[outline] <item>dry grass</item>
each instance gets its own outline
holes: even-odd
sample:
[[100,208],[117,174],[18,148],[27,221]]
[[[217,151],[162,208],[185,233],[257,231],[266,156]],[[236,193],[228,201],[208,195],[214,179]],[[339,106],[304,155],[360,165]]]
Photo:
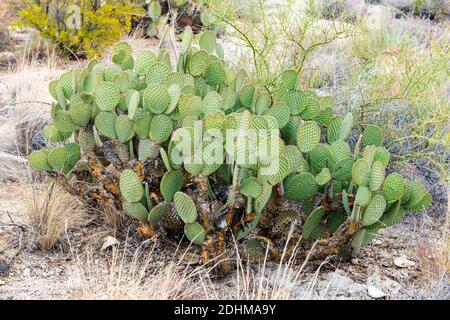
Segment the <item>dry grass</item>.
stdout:
[[203,267],[191,268],[183,263],[183,258],[173,259],[168,258],[158,262],[153,261],[156,259],[155,242],[148,240],[142,243],[134,252],[130,253],[127,241],[121,246],[111,248],[112,252],[106,262],[93,259],[90,253],[83,257],[76,256],[82,286],[76,295],[76,299],[103,300],[185,300],[207,298],[203,284],[199,279],[199,274]]
[[419,263],[421,271],[424,275],[423,279],[426,281],[422,284],[422,286],[425,293],[425,297],[431,299],[446,299],[450,298],[450,284],[450,242],[448,226],[448,218],[443,228],[444,231],[442,236],[430,238],[425,242],[420,243],[415,249],[415,255]]
[[28,218],[28,223],[33,237],[42,249],[48,250],[54,247],[57,242],[61,239],[66,230],[82,226],[86,224],[88,220],[86,216],[82,204],[78,198],[67,193],[53,183],[47,184],[38,184],[34,183],[23,188],[22,200],[24,205],[24,216]]
[[48,92],[48,84],[52,79],[56,78],[60,75],[61,71],[56,68],[55,60],[49,59],[47,63],[40,63],[34,59],[30,60],[24,56],[17,69],[4,73],[0,73],[0,84],[2,90],[0,96],[0,179],[11,178],[16,178],[19,176],[26,176],[27,172],[26,167],[22,165],[24,162],[24,158],[30,150],[43,145],[45,143],[42,133],[42,128],[50,119],[50,104],[52,100]]

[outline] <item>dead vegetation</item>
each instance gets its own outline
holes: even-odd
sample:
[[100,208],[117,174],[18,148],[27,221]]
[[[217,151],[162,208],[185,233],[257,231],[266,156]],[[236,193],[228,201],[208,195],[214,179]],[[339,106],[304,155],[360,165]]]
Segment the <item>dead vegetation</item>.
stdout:
[[77,228],[86,225],[89,220],[84,209],[83,205],[79,199],[65,192],[53,182],[46,184],[29,184],[23,188],[22,200],[24,205],[24,214],[28,220],[28,225],[32,236],[42,249],[49,250],[53,248],[57,242],[63,239],[63,236],[67,230]]

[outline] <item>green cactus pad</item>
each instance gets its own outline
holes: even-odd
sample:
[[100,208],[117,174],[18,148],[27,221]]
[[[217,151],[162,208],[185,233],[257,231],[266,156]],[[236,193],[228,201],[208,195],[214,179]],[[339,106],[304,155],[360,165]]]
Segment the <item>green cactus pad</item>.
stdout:
[[34,170],[39,171],[47,171],[52,170],[52,168],[48,162],[47,159],[47,155],[44,151],[41,150],[37,151],[32,151],[28,157],[28,162],[29,164]]
[[390,227],[398,223],[404,218],[405,212],[401,207],[401,201],[397,200],[389,206],[388,210],[384,213],[381,219],[381,223],[382,223],[384,227]]
[[329,160],[330,154],[330,149],[329,145],[325,144],[319,143],[310,151],[308,155],[311,165],[315,172],[319,172],[324,168],[326,167]]
[[289,145],[285,147],[285,149],[284,156],[287,158],[289,166],[289,173],[296,172],[300,169],[301,165],[302,157],[302,155],[298,147],[293,145]]
[[147,85],[154,84],[162,84],[167,76],[171,73],[171,71],[170,67],[166,64],[161,62],[157,62],[150,67],[145,80],[147,84]]
[[364,149],[363,154],[363,158],[367,163],[369,167],[370,168],[371,168],[374,161],[375,151],[376,153],[376,147],[372,146],[366,146]]
[[[268,92],[262,91],[258,94],[255,104],[255,111],[257,115],[259,115],[263,114],[268,110],[271,103],[271,98]],[[286,106],[289,114],[289,110],[288,108],[286,104]],[[288,119],[286,122],[287,123]]]
[[150,130],[149,135],[150,139],[158,143],[162,143],[168,140],[173,130],[173,125],[172,121],[169,116],[162,114],[164,115],[157,115],[152,118],[150,126]]
[[383,164],[379,161],[375,161],[374,163],[373,161],[372,167],[370,173],[369,183],[369,187],[371,191],[375,191],[379,190],[382,186],[384,181],[385,175],[385,168]]
[[330,107],[326,107],[328,108],[323,109],[313,120],[323,126],[328,126],[331,121],[333,117],[333,109]]
[[171,202],[176,192],[180,191],[183,185],[184,181],[184,177],[180,170],[173,170],[175,171],[170,171],[166,172],[161,181],[160,186],[161,193],[167,202]]
[[113,79],[117,76],[121,74],[122,74],[122,70],[119,66],[115,65],[109,65],[105,67],[103,77],[106,82],[113,82]]
[[342,182],[350,181],[352,178],[353,159],[343,159],[335,164],[332,173],[332,178],[335,180]]
[[289,69],[291,70],[286,70],[282,73],[281,77],[281,81],[283,86],[286,90],[293,90],[296,88],[298,76],[298,72],[295,70]]
[[318,185],[321,186],[325,185],[326,184],[331,180],[331,176],[330,172],[328,168],[323,168],[321,172],[318,174],[317,174],[315,178]]
[[168,92],[168,88],[166,86],[158,84],[151,84],[144,90],[143,97],[143,103],[144,109],[156,114],[162,114],[166,110],[169,105],[170,101],[170,96]]
[[315,146],[320,142],[321,136],[321,131],[320,127],[316,122],[312,121],[306,121],[298,128],[297,135],[297,144],[301,152],[307,153],[314,149]]
[[313,92],[309,90],[305,92],[305,106],[304,110],[301,111],[301,115],[303,119],[308,120],[312,120],[317,117],[320,113],[321,112],[319,99],[314,92]]
[[197,245],[200,245],[205,241],[206,233],[204,229],[198,222],[194,221],[195,222],[185,224],[184,228],[184,232],[188,240]]
[[122,195],[126,201],[131,202],[139,202],[142,198],[144,194],[144,189],[140,180],[136,173],[132,170],[126,169],[121,173],[119,181],[119,185]]
[[297,132],[299,127],[303,121],[300,116],[292,116],[287,124],[281,129],[281,133],[283,138],[287,144],[296,144]]
[[111,112],[101,112],[96,116],[95,121],[95,126],[99,133],[104,136],[110,139],[116,139],[115,124],[115,123],[117,116],[115,113]]
[[95,149],[96,145],[95,139],[94,135],[91,132],[85,131],[82,132],[81,131],[78,137],[78,142],[80,146],[80,148],[84,151],[92,151]]
[[240,193],[248,197],[256,198],[257,197],[262,193],[262,186],[259,182],[257,178],[253,177],[247,177],[242,183],[239,188]]
[[46,125],[43,129],[44,137],[51,143],[55,143],[59,142],[64,141],[65,138],[63,134],[59,132],[59,130],[54,125],[50,124],[51,125]]
[[364,130],[362,137],[362,143],[366,146],[370,145],[375,146],[381,146],[383,138],[381,129],[378,126],[370,125]]
[[164,113],[167,114],[169,114],[173,112],[176,108],[178,104],[180,96],[181,96],[181,90],[179,86],[175,85],[170,85],[172,86],[168,87],[168,92],[170,99],[169,104],[167,108]]
[[57,147],[59,148],[54,148],[49,151],[47,158],[47,162],[49,163],[53,170],[61,171],[62,172],[66,172],[68,169],[67,163],[68,161],[68,152],[66,148],[62,147]]
[[360,186],[357,191],[355,198],[355,205],[364,206],[366,206],[369,202],[371,199],[371,195],[372,197],[371,191],[365,186]]
[[288,91],[284,97],[283,96],[283,101],[287,104],[290,110],[291,115],[298,115],[303,112],[306,108],[306,97],[304,92],[300,91]]
[[343,160],[348,159],[352,159],[352,155],[350,147],[348,143],[344,141],[336,141],[332,143],[331,144],[329,149],[330,153],[330,156],[328,160],[329,166],[331,168],[335,168],[336,164]]
[[362,220],[362,225],[364,226],[368,226],[373,224],[377,222],[382,216],[385,210],[387,205],[386,201],[382,195],[375,195],[370,201],[367,207],[363,213]]
[[226,78],[226,74],[222,64],[220,61],[212,61],[214,62],[210,62],[205,71],[205,79],[207,83],[213,86],[221,85],[225,82]]
[[80,160],[81,156],[81,150],[78,144],[74,143],[69,143],[64,146],[68,153],[67,162],[67,169],[70,170],[71,170],[76,163]]
[[183,36],[181,46],[180,53],[184,55],[188,51],[193,40],[193,32],[191,27],[187,25],[183,32]]
[[202,106],[202,110],[204,115],[208,115],[210,113],[214,113],[219,112],[223,110],[223,100],[221,96],[217,92],[213,91],[209,91],[204,97],[203,99]]
[[392,173],[388,175],[384,181],[383,188],[383,192],[386,199],[388,203],[391,203],[402,198],[402,197],[407,190],[407,188],[406,183],[404,179],[400,174],[396,173]]
[[380,161],[386,168],[388,164],[390,159],[390,154],[385,148],[381,147],[377,147],[375,151],[374,157],[374,161]]
[[115,123],[115,131],[120,142],[124,143],[132,139],[135,134],[135,132],[133,128],[133,124],[132,122],[127,115],[121,115],[116,118]]
[[122,41],[123,42],[119,42],[113,47],[112,51],[112,55],[121,54],[128,56],[132,54],[132,50],[131,46],[127,43]]
[[249,84],[245,84],[241,89],[239,95],[240,100],[243,106],[244,106],[247,108],[248,108],[252,105],[253,99],[255,92],[255,88],[253,85]]
[[407,203],[407,208],[410,209],[415,207],[420,204],[423,198],[427,193],[423,185],[419,181],[415,181],[411,183],[410,183],[408,188],[409,192],[408,191],[409,197]]
[[277,184],[282,182],[285,177],[289,174],[289,162],[287,158],[283,155],[279,157],[278,167],[276,171],[272,174],[268,176],[267,177],[267,182],[271,185],[273,186]]
[[168,213],[170,208],[169,204],[167,202],[163,201],[151,209],[149,214],[148,217],[148,222],[153,225],[159,224],[158,223],[164,215]]
[[341,126],[339,135],[338,140],[346,140],[349,135],[353,126],[353,116],[351,113],[347,113],[343,119],[341,123]]
[[266,205],[270,198],[272,193],[272,187],[270,184],[266,183],[262,185],[262,191],[260,195],[257,197],[255,199],[253,208],[257,214],[261,214]]
[[146,75],[151,67],[151,66],[157,62],[157,58],[156,57],[153,53],[146,51],[141,51],[136,57],[135,61],[135,65],[134,69],[137,74],[143,76],[141,75]]
[[325,213],[324,208],[321,206],[312,211],[311,213],[306,220],[303,226],[302,237],[303,239],[307,239],[311,236],[314,231],[318,226]]
[[74,72],[73,71],[69,71],[64,73],[61,77],[59,81],[63,90],[64,95],[68,100],[75,92],[75,85],[76,77]]
[[426,209],[430,206],[432,202],[432,198],[430,194],[428,193],[427,193],[422,197],[421,201],[415,206],[409,208],[413,212],[420,212]]
[[188,67],[189,71],[192,76],[198,76],[202,74],[206,69],[208,65],[210,60],[209,56],[207,52],[203,50],[201,50],[196,52],[189,58],[188,63]]
[[83,102],[71,106],[71,107],[69,111],[73,123],[81,127],[82,127],[86,126],[89,122],[92,116],[92,107],[89,105]]
[[368,186],[370,177],[370,169],[367,163],[364,159],[359,159],[353,164],[352,173],[352,181],[359,186]]
[[78,127],[73,121],[68,111],[60,110],[62,111],[57,111],[55,115],[53,124],[57,129],[60,132],[64,134],[67,133],[71,133],[76,130],[78,129]]
[[330,122],[328,125],[327,130],[327,142],[331,144],[332,143],[339,140],[339,139],[341,135],[342,123],[344,119],[344,117],[340,116],[335,116]]
[[149,112],[145,112],[140,115],[136,120],[135,118],[134,129],[139,139],[144,140],[149,138],[150,127],[152,118],[153,118],[151,114]]
[[131,203],[133,202],[124,202],[123,204],[123,208],[126,214],[143,222],[147,222],[148,220],[148,216],[149,214],[146,208],[141,203],[137,202]]
[[273,117],[277,120],[278,126],[280,129],[286,126],[288,123],[290,119],[290,110],[286,103],[280,101],[273,106],[269,109],[267,111],[265,114]]
[[212,31],[205,31],[200,34],[199,40],[199,44],[200,48],[211,54],[215,51],[216,47],[216,33]]
[[144,161],[150,158],[154,158],[158,156],[159,152],[159,145],[156,143],[148,139],[141,139],[140,141],[139,139],[138,154],[138,158],[140,161]]
[[180,217],[186,225],[187,224],[194,222],[197,218],[197,210],[195,204],[191,198],[186,194],[182,192],[176,192],[174,196],[174,201],[176,209]]
[[314,176],[308,173],[303,174],[295,174],[286,178],[284,181],[285,197],[290,200],[295,200],[299,201],[308,199],[314,196],[318,190],[318,186]]
[[114,83],[110,82],[104,82],[95,89],[94,93],[95,101],[99,108],[103,111],[113,111],[118,104],[120,100],[120,91],[118,87]]
[[355,256],[359,254],[365,237],[366,230],[364,229],[365,228],[358,230],[351,242],[352,251],[352,255],[354,255]]
[[54,80],[49,83],[49,92],[52,97],[63,107],[65,108],[67,102],[64,94],[63,89],[59,80]]

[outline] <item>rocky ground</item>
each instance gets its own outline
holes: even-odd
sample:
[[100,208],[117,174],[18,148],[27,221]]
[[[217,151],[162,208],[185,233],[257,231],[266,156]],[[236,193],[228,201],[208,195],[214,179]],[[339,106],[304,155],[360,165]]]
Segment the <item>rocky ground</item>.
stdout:
[[[348,263],[340,263],[333,260],[316,263],[307,263],[299,274],[299,266],[282,266],[269,262],[264,270],[254,264],[250,269],[256,280],[250,286],[263,280],[263,287],[259,288],[259,296],[266,294],[275,297],[283,292],[282,297],[293,299],[450,299],[450,288],[448,274],[448,241],[440,234],[444,220],[423,215],[411,215],[399,226],[382,231],[373,241],[372,245],[365,247],[359,256]],[[81,228],[67,231],[58,245],[50,251],[43,251],[32,241],[23,207],[23,186],[16,183],[9,183],[2,188],[0,199],[2,206],[0,210],[0,299],[65,299],[98,297],[92,293],[90,276],[105,278],[105,282],[116,276],[111,273],[112,246],[128,252],[134,252],[143,241],[136,236],[126,237],[125,232],[117,232],[102,226],[96,217]],[[200,291],[202,277],[192,277],[189,281],[190,286],[198,289],[200,298],[227,297],[236,297],[236,291],[242,296],[255,297],[255,293],[247,293],[248,288],[240,288],[237,279],[242,283],[249,280],[238,271],[225,279],[215,279],[211,276],[211,289]],[[164,261],[182,261],[182,251],[170,257],[166,254],[174,250],[156,240],[156,248],[151,254],[151,260],[144,272],[151,273]],[[194,270],[199,266],[193,261],[187,268]],[[440,247],[444,252],[436,252]],[[87,265],[90,271],[86,275]]]

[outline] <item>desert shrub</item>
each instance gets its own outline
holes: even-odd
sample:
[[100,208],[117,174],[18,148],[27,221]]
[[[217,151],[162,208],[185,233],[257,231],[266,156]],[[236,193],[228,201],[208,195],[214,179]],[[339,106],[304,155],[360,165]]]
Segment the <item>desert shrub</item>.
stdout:
[[19,14],[20,18],[15,24],[19,27],[30,27],[36,30],[46,39],[54,43],[61,53],[72,58],[76,57],[81,58],[85,57],[90,58],[101,55],[104,49],[118,41],[122,36],[131,30],[133,19],[144,14],[144,10],[140,7],[125,1],[109,1],[102,5],[99,1],[82,0],[75,2],[54,0],[50,1],[34,1],[24,0]]
[[92,60],[85,68],[68,71],[48,86],[55,101],[51,111],[53,122],[44,128],[44,136],[54,145],[31,153],[28,159],[34,169],[47,172],[68,191],[90,201],[113,203],[120,210],[141,222],[139,234],[151,237],[158,233],[173,237],[185,237],[202,248],[206,260],[222,255],[234,239],[252,238],[248,243],[248,254],[255,259],[264,255],[263,247],[268,246],[272,258],[280,259],[279,243],[284,243],[289,234],[287,254],[297,258],[322,258],[331,254],[359,253],[361,246],[369,243],[381,228],[389,227],[401,221],[407,211],[420,212],[431,204],[431,196],[419,181],[410,182],[396,172],[385,175],[391,154],[383,147],[383,131],[375,125],[365,125],[355,145],[348,142],[353,131],[353,114],[334,115],[335,103],[331,97],[318,95],[314,90],[303,89],[298,70],[286,69],[275,83],[268,87],[255,84],[245,70],[226,67],[222,46],[216,42],[216,32],[206,31],[194,38],[192,29],[186,28],[175,71],[164,50],[157,54],[145,50],[133,55],[131,47],[123,41],[114,46],[111,65]]

